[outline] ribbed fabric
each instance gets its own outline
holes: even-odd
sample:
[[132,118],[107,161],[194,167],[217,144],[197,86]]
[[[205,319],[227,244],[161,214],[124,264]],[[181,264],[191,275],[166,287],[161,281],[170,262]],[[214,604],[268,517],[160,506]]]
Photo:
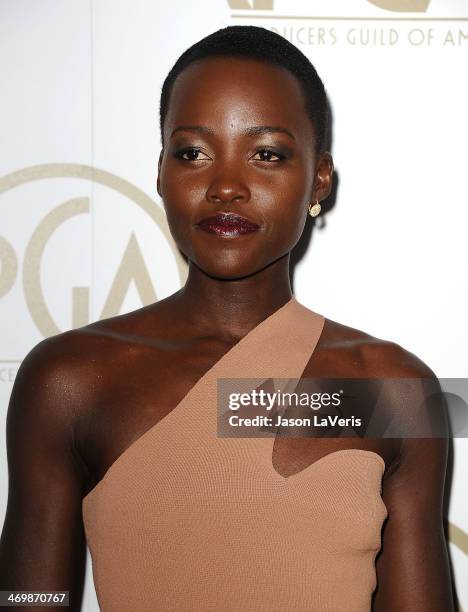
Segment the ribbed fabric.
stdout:
[[103,478],[83,500],[83,516],[98,601],[103,612],[287,611],[360,612],[371,610],[371,596],[376,586],[375,558],[381,546],[381,529],[388,512],[381,496],[381,482],[385,464],[379,454],[361,449],[343,449],[324,456],[302,471],[285,478],[272,467],[273,438],[223,438],[217,436],[217,378],[300,378],[321,334],[325,318],[302,305],[294,297],[247,334],[208,371],[170,413],[140,437],[113,463]]

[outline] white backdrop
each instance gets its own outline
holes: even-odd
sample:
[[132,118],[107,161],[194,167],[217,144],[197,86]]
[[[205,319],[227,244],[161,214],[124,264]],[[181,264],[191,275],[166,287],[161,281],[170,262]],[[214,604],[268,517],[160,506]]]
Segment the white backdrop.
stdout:
[[[1,123],[0,310],[0,403],[3,425],[15,372],[26,353],[45,336],[163,298],[180,287],[187,273],[169,237],[156,187],[156,170],[159,151],[158,105],[161,82],[180,53],[201,37],[228,24],[254,24],[274,29],[300,47],[314,63],[328,90],[333,116],[333,155],[339,181],[335,208],[327,214],[325,226],[314,231],[308,250],[296,267],[293,288],[298,300],[329,318],[396,342],[420,357],[441,377],[468,377],[468,309],[466,228],[468,224],[466,160],[468,89],[466,76],[468,37],[468,4],[463,0],[210,0],[200,1],[110,0],[63,2],[59,0],[3,0],[0,4]],[[461,605],[468,611],[468,539],[467,440],[454,440],[454,468],[449,511],[450,550]],[[8,487],[3,426],[0,441],[0,517],[4,515]],[[88,557],[87,582],[83,611],[97,610]]]

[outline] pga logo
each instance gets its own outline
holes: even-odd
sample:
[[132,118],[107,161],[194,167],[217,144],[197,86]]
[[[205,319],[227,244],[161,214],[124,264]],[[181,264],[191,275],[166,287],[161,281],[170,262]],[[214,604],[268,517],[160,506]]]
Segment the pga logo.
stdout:
[[[6,296],[21,281],[27,311],[39,332],[45,337],[60,333],[59,325],[53,316],[50,302],[53,297],[45,287],[44,268],[46,247],[68,223],[78,216],[91,214],[89,197],[73,197],[49,209],[35,224],[24,247],[18,251],[10,237],[0,235],[0,298]],[[164,212],[153,199],[135,186],[120,177],[100,169],[80,164],[46,164],[22,169],[0,178],[0,193],[7,193],[14,189],[32,182],[53,179],[80,179],[111,189],[110,199],[115,204],[118,198],[145,213],[147,219],[158,227],[164,241],[164,250],[170,249],[168,255],[175,264],[180,287],[184,284],[187,273],[187,264],[172,239]],[[121,252],[117,249],[117,265],[109,270],[110,286],[105,295],[98,319],[102,319],[119,314],[131,282],[135,287],[144,306],[157,300],[149,269],[150,264],[146,261],[134,232],[129,227],[126,233],[126,245]],[[74,328],[88,324],[91,316],[90,286],[74,286],[66,271],[61,276],[70,287],[64,291],[70,294],[66,298],[71,308],[71,320],[65,324]],[[23,214],[27,215],[31,201],[29,197],[24,199],[25,210]],[[59,253],[59,264],[67,260],[65,252],[62,259]],[[17,225],[21,225],[21,215],[16,213]],[[106,247],[103,234],[101,251]],[[79,238],[73,238],[74,242],[79,244]],[[75,181],[73,189],[78,189]]]

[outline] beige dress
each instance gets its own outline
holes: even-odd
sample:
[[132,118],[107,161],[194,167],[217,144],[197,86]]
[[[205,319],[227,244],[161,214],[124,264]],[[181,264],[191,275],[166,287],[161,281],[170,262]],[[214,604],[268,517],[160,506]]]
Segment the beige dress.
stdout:
[[217,436],[217,378],[300,378],[314,350],[324,326],[324,317],[304,307],[294,297],[255,327],[234,346],[197,382],[180,403],[165,417],[136,440],[111,466],[101,481],[83,499],[83,516],[98,601],[103,612],[186,611],[288,611],[363,612],[371,609],[371,597],[376,585],[375,558],[381,546],[381,527],[388,514],[380,493],[385,463],[379,454],[361,449],[344,449],[322,456],[304,470],[289,477],[281,476],[272,465],[274,437],[230,438]]

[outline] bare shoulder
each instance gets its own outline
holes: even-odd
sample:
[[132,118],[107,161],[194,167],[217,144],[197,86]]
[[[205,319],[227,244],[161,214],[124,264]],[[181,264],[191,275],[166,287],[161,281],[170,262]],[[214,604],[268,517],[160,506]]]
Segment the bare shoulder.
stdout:
[[7,415],[7,434],[13,445],[17,445],[18,439],[30,430],[47,432],[50,437],[56,432],[57,437],[66,437],[70,446],[73,438],[74,425],[81,412],[89,403],[93,380],[92,356],[87,354],[79,332],[71,331],[44,339],[36,344],[27,354],[21,363],[12,388]]
[[143,342],[137,342],[144,337],[137,331],[139,323],[146,315],[146,307],[130,313],[95,322],[79,328],[66,331],[39,341],[27,354],[21,364],[14,382],[10,404],[10,412],[26,411],[25,406],[35,406],[35,413],[39,410],[48,411],[50,417],[56,416],[62,419],[79,418],[81,410],[89,409],[93,404],[98,394],[102,393],[105,389],[119,373],[119,369],[127,366],[132,354],[140,350]]
[[157,302],[126,313],[103,319],[75,329],[62,332],[38,342],[28,353],[21,364],[14,383],[10,405],[10,421],[18,412],[32,416],[67,421],[69,431],[84,417],[89,417],[102,398],[108,397],[118,389],[123,380],[127,380],[130,367],[136,373],[146,364],[151,363],[151,373],[155,371],[163,351],[167,349],[168,339],[174,327],[179,330],[179,326],[169,325],[171,314],[171,299],[166,298]]
[[159,312],[163,310],[158,302],[129,312],[93,322],[84,326],[63,332],[40,341],[27,355],[21,368],[35,374],[38,378],[44,376],[58,382],[63,379],[79,381],[85,376],[97,377],[102,374],[107,365],[111,364],[115,367],[118,363],[127,359],[140,347],[151,345],[151,340],[159,338],[158,329],[164,327],[164,319]]
[[435,378],[435,374],[431,369],[422,359],[406,348],[394,341],[377,337],[359,329],[348,326],[330,319],[326,318],[324,329],[320,342],[320,351],[324,358],[335,359],[341,354],[343,363],[347,363],[364,377],[375,378],[379,377],[396,378],[412,377],[425,378]]

